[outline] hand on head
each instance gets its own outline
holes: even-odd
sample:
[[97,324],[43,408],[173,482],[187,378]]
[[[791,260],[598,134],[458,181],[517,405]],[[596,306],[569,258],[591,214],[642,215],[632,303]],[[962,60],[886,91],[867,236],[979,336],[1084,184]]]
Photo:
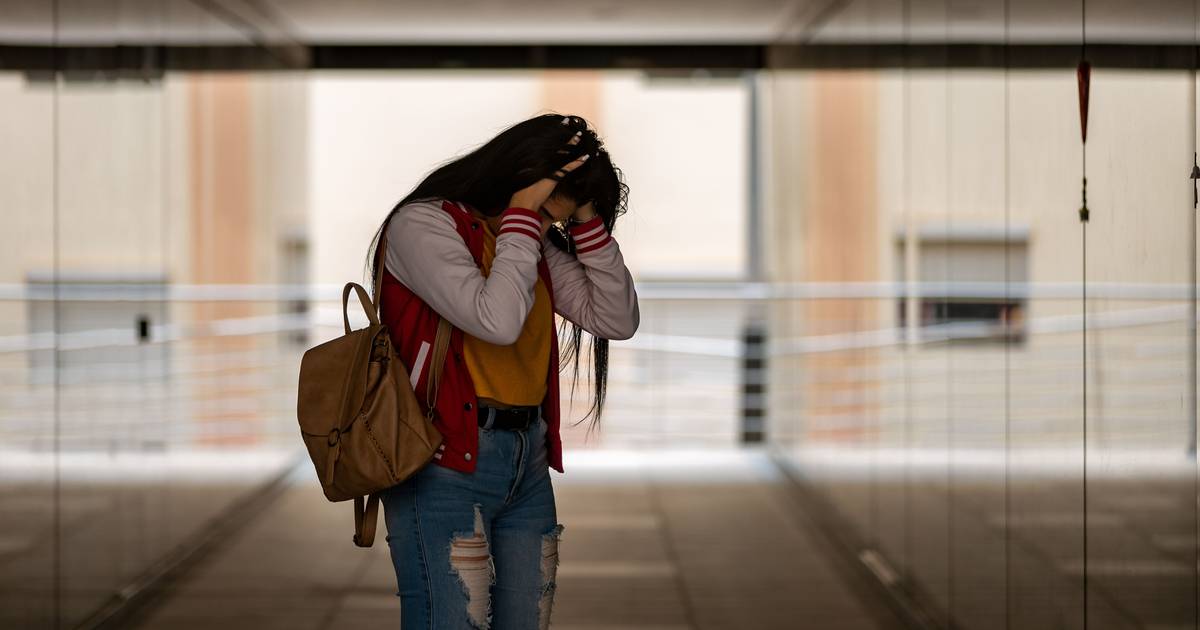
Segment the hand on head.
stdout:
[[[542,215],[542,233],[544,234],[552,223],[564,220],[573,215],[578,209],[573,201],[561,195],[555,195],[555,190],[559,182],[570,173],[584,164],[592,155],[585,153],[557,169],[552,175],[541,179],[513,194],[509,203],[509,207],[519,207],[533,210]],[[575,151],[571,148],[581,142],[583,131],[579,130],[566,142],[567,146],[556,152],[561,155],[572,155]],[[568,123],[569,118],[564,118],[564,125]]]

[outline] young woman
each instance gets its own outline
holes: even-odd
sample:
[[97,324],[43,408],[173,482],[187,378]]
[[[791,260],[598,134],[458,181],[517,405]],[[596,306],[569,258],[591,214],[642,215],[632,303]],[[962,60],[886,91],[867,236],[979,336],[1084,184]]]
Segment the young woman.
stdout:
[[[640,322],[634,283],[610,231],[625,208],[627,189],[600,140],[581,117],[546,114],[514,125],[471,153],[437,168],[395,207],[379,231],[387,234],[380,308],[420,399],[435,410],[434,423],[445,439],[430,465],[383,494],[388,543],[396,573],[404,630],[469,628],[507,630],[548,627],[554,594],[560,532],[549,468],[563,472],[558,382],[560,354],[554,313],[563,316],[567,356],[578,378],[583,330],[592,336],[593,427],[603,408],[607,368],[607,340],[631,338]],[[442,317],[452,326],[448,352],[437,358],[435,341]],[[437,363],[443,368],[437,384],[429,381]]]

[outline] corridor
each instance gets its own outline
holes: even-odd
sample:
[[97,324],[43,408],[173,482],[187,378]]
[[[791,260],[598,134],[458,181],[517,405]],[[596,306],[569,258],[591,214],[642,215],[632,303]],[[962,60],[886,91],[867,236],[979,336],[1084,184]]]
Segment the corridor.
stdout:
[[[819,628],[833,630],[893,629],[902,627],[867,579],[827,549],[788,482],[763,452],[749,450],[672,452],[651,465],[645,453],[573,453],[565,476],[554,473],[560,519],[565,526],[552,622],[557,630],[657,630],[767,628]],[[382,531],[371,549],[359,549],[350,544],[350,505],[326,502],[306,460],[288,477],[284,488],[261,513],[157,596],[136,621],[139,628],[320,630],[399,627],[399,599],[394,594],[395,579]]]

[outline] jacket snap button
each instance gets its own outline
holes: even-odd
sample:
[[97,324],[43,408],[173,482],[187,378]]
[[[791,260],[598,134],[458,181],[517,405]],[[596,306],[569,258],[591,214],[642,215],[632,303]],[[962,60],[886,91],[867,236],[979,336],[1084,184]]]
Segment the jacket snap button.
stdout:
[[472,229],[478,229],[479,225],[478,223],[472,223],[471,225]]
[[465,409],[469,411],[472,410],[473,406],[472,403],[468,402],[469,403],[465,403],[464,408]]
[[471,461],[472,457],[471,453],[465,453],[464,455],[464,459],[469,461],[470,459]]

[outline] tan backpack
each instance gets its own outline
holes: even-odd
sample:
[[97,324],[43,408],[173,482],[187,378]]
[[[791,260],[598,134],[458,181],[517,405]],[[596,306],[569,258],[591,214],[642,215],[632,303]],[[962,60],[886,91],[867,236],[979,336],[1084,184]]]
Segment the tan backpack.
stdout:
[[[379,321],[379,301],[386,237],[381,237],[375,275],[376,296],[373,302],[362,286],[352,282],[345,284],[342,301],[345,335],[306,350],[300,366],[297,412],[301,433],[326,497],[334,503],[354,498],[355,545],[370,548],[375,536],[380,492],[406,479],[430,462],[444,438],[432,423],[436,394],[450,337],[450,324],[442,317],[437,330],[427,387],[428,415],[422,413],[405,367],[396,355],[387,327]],[[371,323],[366,328],[351,330],[347,308],[350,291],[354,290]]]

